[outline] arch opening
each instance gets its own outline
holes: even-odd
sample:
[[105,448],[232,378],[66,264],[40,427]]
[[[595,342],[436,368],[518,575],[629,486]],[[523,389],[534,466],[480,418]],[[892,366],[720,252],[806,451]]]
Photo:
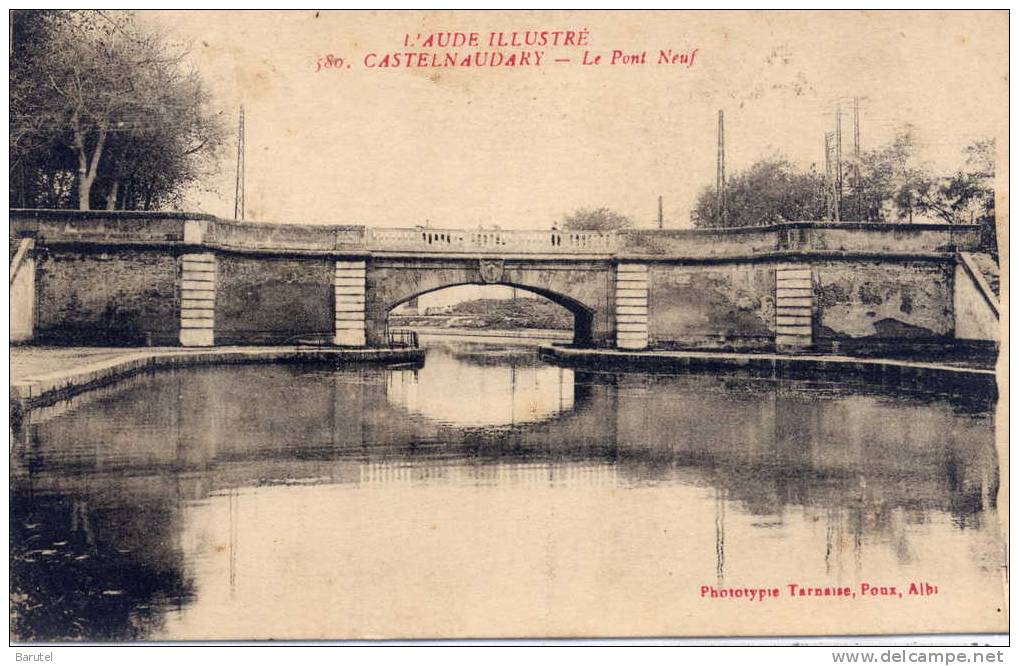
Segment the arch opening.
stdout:
[[591,346],[594,311],[576,300],[555,292],[528,285],[509,283],[490,284],[478,281],[444,285],[420,291],[393,304],[386,313],[386,333],[410,330],[428,333],[495,335],[502,333],[538,340],[551,338],[583,346]]

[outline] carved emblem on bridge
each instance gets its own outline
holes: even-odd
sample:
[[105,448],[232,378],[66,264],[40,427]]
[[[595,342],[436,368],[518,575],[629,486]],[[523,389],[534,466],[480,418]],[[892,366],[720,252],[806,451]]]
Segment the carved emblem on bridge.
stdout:
[[501,259],[480,259],[480,273],[483,283],[490,284],[500,282],[503,276],[504,270],[504,261]]

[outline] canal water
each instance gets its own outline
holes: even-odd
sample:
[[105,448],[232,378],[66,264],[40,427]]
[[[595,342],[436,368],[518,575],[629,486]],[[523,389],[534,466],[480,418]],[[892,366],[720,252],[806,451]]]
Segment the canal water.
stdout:
[[[236,366],[186,369],[141,376],[31,414],[12,435],[10,536],[13,633],[22,640],[164,640],[453,636],[805,634],[1004,630],[1003,546],[996,506],[999,478],[993,435],[994,398],[883,390],[829,381],[783,381],[730,374],[661,375],[574,370],[541,362],[533,347],[458,342],[431,347],[423,367]],[[790,583],[811,588],[897,587],[894,594],[842,598],[790,596]],[[780,588],[782,596],[761,601],[712,597],[711,589]]]

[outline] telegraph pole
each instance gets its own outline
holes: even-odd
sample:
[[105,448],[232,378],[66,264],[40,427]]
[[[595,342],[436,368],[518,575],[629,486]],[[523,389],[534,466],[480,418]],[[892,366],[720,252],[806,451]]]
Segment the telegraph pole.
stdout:
[[842,165],[842,155],[841,108],[837,105],[836,118],[835,153],[836,157],[835,190],[835,221],[841,221],[843,190]]
[[835,202],[833,168],[832,160],[833,154],[833,143],[834,137],[832,132],[825,132],[824,138],[825,144],[824,150],[825,162],[824,194],[825,212],[824,220],[835,220]]
[[859,114],[859,98],[854,96],[854,111],[853,115],[854,127],[854,134],[853,138],[854,146],[854,192],[856,221],[862,220],[862,193],[860,183],[860,137]]
[[658,200],[658,228],[659,230],[663,229],[663,223],[664,219],[663,214],[663,199],[662,195],[659,195]]
[[241,104],[239,112],[239,119],[237,149],[237,162],[235,192],[235,199],[234,220],[243,220],[245,213],[245,125],[244,108]]
[[725,226],[726,216],[725,185],[725,151],[724,128],[724,111],[719,109],[718,116],[718,142],[717,163],[716,186],[717,205],[718,217],[721,226]]

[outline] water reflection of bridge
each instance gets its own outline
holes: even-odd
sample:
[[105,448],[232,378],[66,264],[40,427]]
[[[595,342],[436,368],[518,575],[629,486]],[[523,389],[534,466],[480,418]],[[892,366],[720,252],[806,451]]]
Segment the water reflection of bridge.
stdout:
[[[718,579],[746,572],[746,543],[794,533],[804,538],[802,556],[836,577],[864,572],[868,555],[907,563],[930,525],[946,523],[989,532],[999,481],[989,406],[948,398],[835,387],[820,391],[801,382],[704,375],[664,376],[573,371],[507,358],[494,367],[453,357],[438,375],[405,371],[404,381],[416,381],[416,411],[408,408],[406,385],[395,390],[391,372],[380,368],[251,367],[211,368],[140,376],[76,404],[76,409],[29,421],[15,433],[12,461],[12,553],[28,554],[35,534],[20,526],[45,524],[47,540],[87,544],[132,576],[83,569],[89,560],[71,561],[81,575],[106,576],[101,583],[120,590],[134,574],[153,582],[151,589],[132,589],[143,604],[174,595],[185,604],[193,591],[183,551],[194,547],[196,511],[212,542],[226,544],[230,554],[227,579],[251,577],[249,554],[236,555],[238,535],[253,529],[250,511],[270,492],[283,496],[300,486],[342,517],[350,510],[351,495],[338,503],[333,489],[364,489],[364,497],[409,497],[420,491],[488,489],[507,500],[554,502],[559,492],[609,501],[682,496],[683,505],[634,505],[634,522],[659,516],[667,529],[693,529],[713,559]],[[419,399],[443,393],[447,385],[470,390],[445,393],[450,400],[469,400],[481,390],[471,376],[488,372],[485,396],[509,396],[518,405],[533,399],[546,405],[529,421],[516,408],[470,424],[445,421],[444,402]],[[123,636],[130,630],[130,604],[110,614]],[[32,575],[45,575],[55,564],[37,557]],[[555,511],[538,502],[536,516]]]
[[[338,371],[301,367],[246,367],[187,370],[138,377],[102,392],[91,402],[79,398],[73,412],[54,410],[13,433],[12,474],[34,475],[52,470],[100,477],[126,470],[134,474],[176,473],[222,465],[221,475],[240,484],[244,473],[271,480],[284,461],[297,478],[319,468],[322,478],[345,482],[361,478],[361,472],[345,471],[351,457],[362,462],[399,460],[434,461],[438,466],[463,459],[493,464],[512,463],[616,464],[628,483],[670,478],[676,469],[700,469],[711,484],[729,487],[732,496],[765,513],[782,503],[847,491],[860,494],[859,479],[866,479],[866,493],[883,486],[892,495],[966,514],[992,503],[998,486],[990,404],[971,404],[961,399],[831,387],[822,395],[801,382],[704,375],[664,376],[583,372],[543,365],[484,368],[488,403],[506,399],[515,407],[471,421],[444,418],[459,401],[476,400],[480,380],[457,382],[436,357],[438,375],[357,367]],[[406,402],[408,387],[400,382],[415,382],[416,402]],[[232,390],[240,381],[252,389],[242,394]],[[462,378],[476,371],[458,362]],[[461,383],[470,389],[456,395]]]
[[431,349],[425,367],[391,371],[386,378],[386,396],[389,402],[410,412],[444,424],[471,427],[511,426],[551,419],[574,409],[575,393],[574,370],[538,362],[530,350],[510,352],[496,356],[496,363],[492,362],[492,351],[482,354],[454,354],[444,349]]
[[452,484],[483,484],[490,483],[543,486],[562,484],[590,486],[615,486],[624,485],[617,466],[606,461],[584,464],[547,461],[528,462],[522,461],[507,461],[497,464],[451,465],[446,462],[373,461],[360,464],[358,484],[379,484],[402,483],[412,484],[440,482]]

